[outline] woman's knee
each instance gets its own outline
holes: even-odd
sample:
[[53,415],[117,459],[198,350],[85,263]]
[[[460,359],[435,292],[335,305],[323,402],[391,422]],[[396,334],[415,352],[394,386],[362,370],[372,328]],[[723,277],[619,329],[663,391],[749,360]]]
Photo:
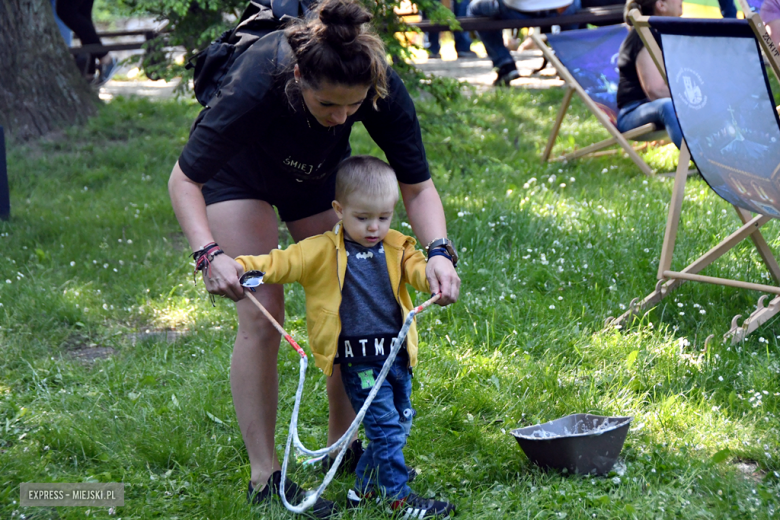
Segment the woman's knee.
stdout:
[[[254,335],[266,335],[271,334],[279,335],[274,326],[256,304],[248,298],[245,298],[236,304],[239,326],[239,333]],[[282,286],[264,286],[262,292],[258,291],[256,298],[261,305],[281,324],[284,319],[284,303]]]

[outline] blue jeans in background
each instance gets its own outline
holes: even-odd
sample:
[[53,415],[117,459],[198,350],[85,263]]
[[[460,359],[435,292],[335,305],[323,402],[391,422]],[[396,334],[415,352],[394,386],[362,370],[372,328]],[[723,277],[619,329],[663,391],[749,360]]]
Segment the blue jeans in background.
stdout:
[[718,0],[723,19],[724,18],[736,18],[737,14],[737,9],[734,0]]
[[[401,500],[412,492],[407,484],[408,475],[403,454],[403,450],[410,432],[415,412],[411,405],[410,398],[412,385],[410,370],[408,366],[408,356],[399,356],[391,367],[386,378],[370,406],[363,421],[364,430],[369,443],[358,463],[356,470],[356,491],[362,494],[374,491],[384,494],[389,500]],[[368,395],[372,389],[382,367],[382,362],[366,364],[341,363],[341,375],[345,390],[356,413],[360,410]]]
[[[455,48],[458,53],[469,53],[472,41],[467,32],[458,31],[453,33]],[[430,54],[440,54],[440,33],[427,33],[429,44],[427,49]],[[465,0],[459,1],[453,0],[452,5],[452,10],[456,17],[463,17],[467,16],[467,11],[469,4],[469,0]],[[422,19],[425,19],[424,14]]]
[[617,128],[621,133],[639,127],[648,123],[653,123],[660,128],[665,128],[670,138],[679,150],[682,140],[682,134],[679,123],[673,105],[671,98],[662,98],[654,101],[646,102],[639,101],[630,103],[619,110],[617,121]]
[[67,27],[57,15],[56,8],[56,0],[51,0],[52,10],[53,8],[55,18],[60,32],[67,46],[70,47],[72,44],[72,33],[71,29]]
[[[538,18],[560,15],[556,11],[522,12],[507,7],[502,0],[472,0],[468,8],[468,16],[487,17],[503,20]],[[510,52],[504,45],[502,31],[478,31],[479,36],[484,45],[488,55],[496,68],[500,68],[504,65],[515,62]],[[581,9],[581,0],[574,0],[570,6],[561,15],[572,15]],[[562,26],[561,30],[577,29],[577,25],[572,26]]]

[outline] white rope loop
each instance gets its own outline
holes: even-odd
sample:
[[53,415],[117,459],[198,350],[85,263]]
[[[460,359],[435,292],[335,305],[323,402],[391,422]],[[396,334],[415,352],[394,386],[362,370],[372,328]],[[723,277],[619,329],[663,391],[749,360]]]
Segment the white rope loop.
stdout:
[[[351,425],[341,438],[328,447],[317,450],[311,450],[305,447],[300,440],[298,433],[298,419],[306,371],[308,362],[306,357],[302,357],[300,361],[299,380],[282,467],[282,472],[280,486],[280,496],[285,507],[290,511],[296,513],[302,513],[314,505],[334,477],[349,446],[349,442],[359,427],[370,405],[378,392],[388,373],[407,335],[415,316],[439,299],[440,295],[436,295],[410,311],[382,368],[369,395]],[[285,486],[290,450],[293,443],[296,449],[311,457],[321,458],[338,450],[339,452],[320,486],[297,505],[290,504],[285,495]]]

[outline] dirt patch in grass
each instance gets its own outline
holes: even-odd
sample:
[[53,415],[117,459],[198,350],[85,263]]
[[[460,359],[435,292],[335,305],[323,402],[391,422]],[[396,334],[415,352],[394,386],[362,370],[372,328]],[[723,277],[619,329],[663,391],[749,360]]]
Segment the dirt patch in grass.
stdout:
[[170,343],[175,342],[187,334],[187,331],[169,330],[162,330],[149,327],[150,328],[143,328],[140,332],[130,333],[125,336],[133,345],[135,345],[139,342],[148,341],[162,341]]
[[67,351],[67,355],[84,363],[91,363],[99,359],[106,359],[115,355],[117,351],[113,347],[93,346],[85,346],[80,348],[69,350]]
[[765,471],[760,470],[757,462],[750,460],[737,460],[734,464],[735,466],[746,479],[755,482],[761,482],[766,475]]

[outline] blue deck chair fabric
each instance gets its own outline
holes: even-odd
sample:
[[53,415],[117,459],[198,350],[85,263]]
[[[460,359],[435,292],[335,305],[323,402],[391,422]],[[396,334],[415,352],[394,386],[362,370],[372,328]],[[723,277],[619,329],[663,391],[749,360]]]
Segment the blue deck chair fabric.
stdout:
[[[564,81],[567,89],[542,157],[544,161],[568,160],[611,152],[602,150],[618,145],[640,169],[647,176],[653,175],[653,170],[637,153],[628,140],[652,141],[666,138],[666,132],[650,124],[623,133],[617,130],[617,89],[619,78],[617,63],[620,48],[628,33],[628,27],[622,24],[588,29],[576,30],[543,36],[532,34],[531,38],[541,50],[546,60],[550,62]],[[551,158],[560,127],[572,96],[575,92],[612,137],[605,140]]]
[[628,33],[627,27],[622,24],[591,29],[576,30],[547,35],[547,41],[558,58],[590,96],[608,116],[612,122],[616,123],[618,110],[616,97],[619,78],[617,63],[619,50]]
[[[756,13],[747,20],[691,19],[644,17],[635,9],[629,14],[659,69],[663,69],[684,137],[670,202],[666,230],[659,260],[655,290],[643,298],[632,301],[627,312],[612,322],[618,326],[644,310],[654,307],[686,281],[710,283],[769,293],[774,296],[768,305],[763,304],[768,295],[762,295],[755,308],[740,326],[736,315],[726,336],[734,345],[780,312],[780,264],[761,231],[761,227],[780,215],[780,121],[777,116],[761,53],[767,37]],[[682,268],[673,269],[674,250],[681,218],[687,177],[681,164],[689,158],[694,160],[703,178],[718,195],[733,205],[743,225]],[[748,238],[753,242],[775,285],[701,274],[705,269]],[[655,45],[652,30],[660,35],[663,51]],[[773,70],[779,70],[774,53],[768,55]]]
[[733,205],[760,214],[780,218],[780,124],[759,46],[752,29],[746,20],[691,20],[650,17],[648,23],[660,34],[668,82],[682,131],[692,157],[704,179],[717,194]]

